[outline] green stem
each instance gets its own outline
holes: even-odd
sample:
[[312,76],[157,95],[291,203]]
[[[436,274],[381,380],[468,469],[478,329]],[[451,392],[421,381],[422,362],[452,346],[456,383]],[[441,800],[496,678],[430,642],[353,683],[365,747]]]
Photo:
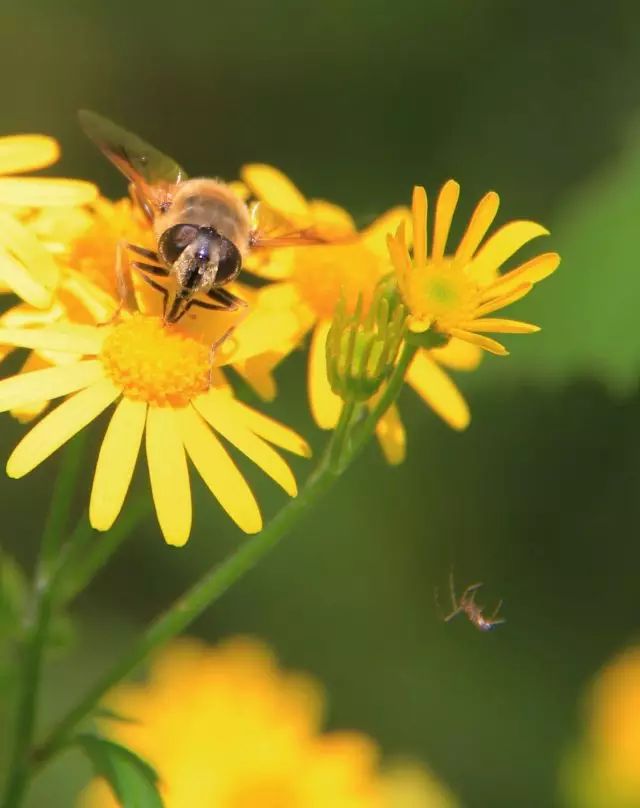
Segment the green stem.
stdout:
[[[344,440],[348,435],[346,431],[353,415],[353,407],[345,406],[331,441],[323,458],[298,496],[287,504],[260,533],[250,538],[226,560],[212,569],[170,607],[166,612],[156,619],[134,645],[57,725],[34,754],[36,762],[42,764],[63,747],[77,724],[90,714],[112,687],[129,674],[155,649],[164,644],[184,630],[209,606],[250,570],[300,522],[307,512],[329,489],[359,452],[372,434],[379,419],[393,402],[401,390],[404,374],[416,349],[407,347],[396,367],[384,393],[358,430],[355,441]],[[339,471],[335,470],[332,459],[339,461]]]
[[346,440],[356,406],[356,401],[352,399],[345,402],[331,442],[329,453],[329,464],[333,470],[337,470],[341,459],[344,454]]
[[15,718],[13,744],[2,805],[6,808],[16,808],[22,800],[27,790],[30,772],[30,753],[35,727],[42,665],[51,619],[57,555],[67,522],[72,499],[81,465],[85,436],[76,439],[69,444],[61,461],[44,530],[34,577],[32,599],[26,621],[23,643],[21,671],[17,709]]

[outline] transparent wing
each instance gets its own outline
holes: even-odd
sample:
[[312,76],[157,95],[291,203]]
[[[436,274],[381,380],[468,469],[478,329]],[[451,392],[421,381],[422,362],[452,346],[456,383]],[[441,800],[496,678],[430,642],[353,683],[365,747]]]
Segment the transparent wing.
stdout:
[[136,135],[94,112],[82,109],[78,114],[82,129],[107,157],[133,184],[142,203],[147,202],[156,210],[169,198],[175,185],[187,178],[186,172],[177,162]]
[[257,203],[252,208],[251,215],[253,228],[251,235],[251,245],[252,249],[325,244],[340,243],[350,240],[351,235],[339,237],[331,233],[324,233],[314,225],[294,227],[290,221],[278,214],[262,203]]

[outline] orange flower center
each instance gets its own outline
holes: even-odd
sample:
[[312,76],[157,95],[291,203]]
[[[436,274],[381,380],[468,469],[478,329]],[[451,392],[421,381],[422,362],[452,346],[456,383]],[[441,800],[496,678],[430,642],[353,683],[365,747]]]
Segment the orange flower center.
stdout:
[[353,311],[361,294],[365,310],[369,306],[376,286],[382,275],[379,258],[360,243],[346,245],[300,248],[293,276],[293,280],[301,297],[314,312],[319,319],[331,319],[336,305],[343,295],[348,311]]
[[182,407],[187,405],[191,399],[207,390],[209,386],[211,361],[209,347],[173,327],[164,326],[159,318],[137,314],[112,328],[103,345],[101,357],[106,373],[117,386],[121,387],[126,397],[160,406]]

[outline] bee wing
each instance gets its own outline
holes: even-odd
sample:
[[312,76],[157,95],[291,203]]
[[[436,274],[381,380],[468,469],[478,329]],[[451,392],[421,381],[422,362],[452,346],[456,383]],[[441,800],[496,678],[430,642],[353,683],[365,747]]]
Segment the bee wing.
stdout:
[[175,185],[187,178],[186,172],[177,162],[139,137],[98,114],[87,110],[80,110],[78,115],[82,129],[107,157],[133,184],[144,209],[148,205],[153,213],[171,199]]
[[250,242],[252,249],[328,244],[343,240],[322,232],[310,225],[297,228],[291,223],[261,203],[256,203],[251,210],[252,228]]

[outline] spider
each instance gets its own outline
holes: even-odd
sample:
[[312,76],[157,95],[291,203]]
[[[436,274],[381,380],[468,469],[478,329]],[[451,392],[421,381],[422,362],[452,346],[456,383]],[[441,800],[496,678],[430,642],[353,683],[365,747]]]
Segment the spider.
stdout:
[[472,624],[482,631],[491,631],[497,626],[506,622],[504,618],[495,619],[502,605],[501,599],[490,618],[483,615],[483,607],[479,605],[475,602],[475,597],[477,592],[484,583],[476,583],[469,586],[465,589],[459,599],[456,598],[453,573],[450,574],[450,589],[453,609],[448,615],[443,618],[445,622],[449,622],[460,613],[464,613]]

